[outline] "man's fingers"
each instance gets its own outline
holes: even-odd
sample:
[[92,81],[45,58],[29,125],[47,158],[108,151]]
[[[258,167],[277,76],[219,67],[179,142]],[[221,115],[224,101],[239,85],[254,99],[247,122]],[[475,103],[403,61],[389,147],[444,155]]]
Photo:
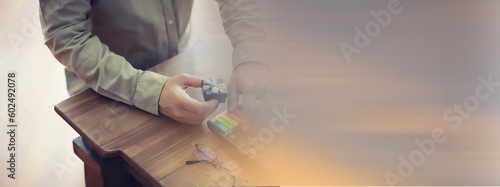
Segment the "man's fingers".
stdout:
[[185,110],[187,119],[184,120],[188,121],[192,121],[187,123],[194,124],[201,124],[206,117],[217,109],[218,105],[218,100],[215,99],[204,102],[199,102],[202,106],[203,110],[202,113],[197,113],[190,111]]
[[209,114],[214,111],[217,107],[218,105],[218,101],[216,100],[212,100],[204,102],[200,102],[190,97],[187,93],[184,92],[180,94],[179,101],[181,102],[181,106],[183,109],[196,114]]
[[228,112],[233,114],[238,107],[239,102],[238,97],[239,94],[236,82],[234,79],[230,79],[228,86],[228,96],[227,98]]
[[243,131],[244,130],[249,130],[252,118],[253,112],[256,96],[253,94],[248,94],[243,96],[242,109],[242,123],[240,124]]
[[218,101],[215,99],[209,101],[203,102],[199,102],[193,99],[196,102],[189,101],[185,103],[182,103],[179,109],[178,108],[180,116],[179,115],[177,120],[188,124],[194,124],[196,125],[201,124],[206,117],[217,109],[218,105]]
[[160,96],[159,106],[160,108],[160,112],[164,115],[183,123],[194,124],[201,124],[206,117],[211,113],[216,110],[218,104],[217,100],[213,100],[205,102],[200,102],[192,98],[185,92],[188,87],[201,87],[202,78],[200,77],[184,73],[183,73],[169,79],[165,85]]
[[181,81],[183,85],[183,86],[190,87],[202,87],[201,82],[203,79],[203,78],[193,75],[185,73],[181,73],[183,74],[180,74]]
[[212,113],[217,109],[218,105],[218,101],[217,99],[213,99],[205,102],[200,102],[202,106],[203,112],[205,115],[203,116],[207,116]]

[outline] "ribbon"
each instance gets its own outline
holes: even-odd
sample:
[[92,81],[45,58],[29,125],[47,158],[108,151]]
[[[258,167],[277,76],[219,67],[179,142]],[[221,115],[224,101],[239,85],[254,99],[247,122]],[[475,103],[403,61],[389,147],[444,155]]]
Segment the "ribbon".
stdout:
[[206,79],[203,86],[204,90],[206,90],[211,89],[211,93],[220,93],[224,91],[225,90],[225,86],[223,82],[221,80],[221,83],[218,83],[217,79]]

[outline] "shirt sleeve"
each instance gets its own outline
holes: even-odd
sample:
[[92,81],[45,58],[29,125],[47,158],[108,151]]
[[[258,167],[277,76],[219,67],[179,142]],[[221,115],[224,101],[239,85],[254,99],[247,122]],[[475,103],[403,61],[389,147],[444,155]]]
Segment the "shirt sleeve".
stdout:
[[90,0],[74,0],[68,1],[46,0],[40,0],[40,17],[45,43],[57,60],[64,65],[86,83],[91,88],[102,95],[110,98],[130,105],[134,105],[139,108],[153,114],[158,115],[158,102],[163,86],[169,77],[152,72],[135,69],[125,58],[110,51],[108,47],[100,41],[98,37],[91,34],[86,26],[89,21],[89,14],[91,9]]
[[265,31],[264,30],[259,23],[259,18],[258,16],[261,11],[259,4],[254,0],[215,0],[218,2],[223,25],[226,33],[230,39],[234,49],[232,59],[233,57],[233,67],[235,67],[242,63],[247,62],[255,61],[264,63],[264,46],[266,39]]

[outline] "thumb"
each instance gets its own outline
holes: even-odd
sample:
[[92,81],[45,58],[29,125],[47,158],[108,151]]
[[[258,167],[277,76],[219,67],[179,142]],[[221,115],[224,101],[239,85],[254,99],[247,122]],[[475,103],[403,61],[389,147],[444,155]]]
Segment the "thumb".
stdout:
[[214,99],[208,101],[202,102],[196,100],[190,97],[187,93],[183,92],[184,93],[179,94],[179,100],[182,104],[182,108],[190,112],[198,114],[209,114],[211,113],[217,108],[218,104],[218,100]]
[[207,116],[212,113],[217,109],[219,102],[218,104],[218,100],[214,99],[204,102],[201,102],[202,106],[203,105],[202,107],[204,111],[204,112]]

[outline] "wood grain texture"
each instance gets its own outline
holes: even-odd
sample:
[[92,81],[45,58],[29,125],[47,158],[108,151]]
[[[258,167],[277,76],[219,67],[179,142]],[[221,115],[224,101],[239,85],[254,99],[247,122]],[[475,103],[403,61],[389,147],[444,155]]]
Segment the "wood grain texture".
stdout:
[[[128,170],[140,181],[148,186],[162,186],[166,185],[165,177],[177,169],[185,165],[185,161],[194,159],[192,153],[195,143],[202,143],[213,148],[217,152],[229,153],[236,156],[230,159],[244,160],[232,147],[208,130],[205,122],[201,125],[191,125],[183,124],[163,116],[155,116],[133,107],[106,98],[89,89],[73,96],[55,106],[55,111],[104,157],[121,157],[126,161]],[[188,73],[208,78],[222,78],[227,82],[232,71],[231,58],[232,47],[226,37],[220,36],[212,41],[202,44],[154,67],[150,70],[169,76],[181,73]],[[191,96],[201,101],[202,97],[200,88],[195,88],[187,91]],[[218,110],[207,119],[226,109],[226,104],[220,104]]]

